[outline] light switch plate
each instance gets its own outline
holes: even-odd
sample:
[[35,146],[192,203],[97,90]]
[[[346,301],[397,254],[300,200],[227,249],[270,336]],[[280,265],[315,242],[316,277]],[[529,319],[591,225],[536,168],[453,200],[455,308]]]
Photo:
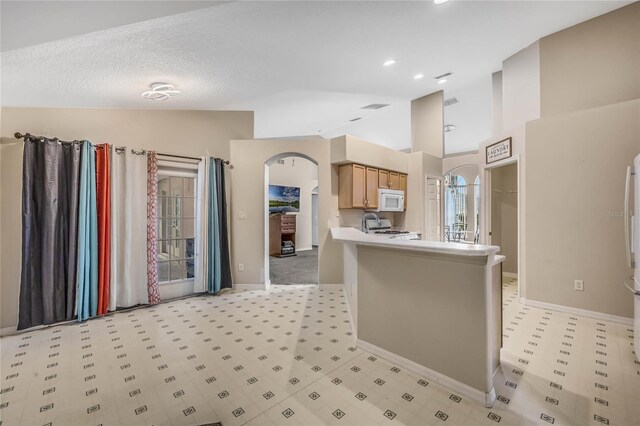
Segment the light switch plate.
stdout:
[[574,289],[577,291],[584,291],[584,284],[583,280],[575,280],[574,283]]

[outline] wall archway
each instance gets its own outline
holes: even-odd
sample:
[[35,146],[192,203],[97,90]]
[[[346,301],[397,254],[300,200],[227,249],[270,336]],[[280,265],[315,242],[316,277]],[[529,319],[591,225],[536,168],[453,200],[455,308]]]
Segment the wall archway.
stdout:
[[[275,182],[271,174],[272,167],[276,166],[280,160],[286,160],[298,158],[312,164],[315,168],[317,177],[318,162],[310,156],[300,152],[284,152],[275,155],[264,162],[265,174],[264,212],[265,216],[263,229],[265,245],[264,252],[264,267],[265,289],[272,284],[313,284],[305,281],[313,278],[305,274],[295,276],[302,282],[272,282],[274,276],[286,281],[290,273],[283,265],[272,264],[272,260],[276,262],[291,262],[293,259],[272,259],[270,251],[274,250],[270,246],[270,224],[269,197],[269,185]],[[280,179],[285,179],[286,183],[275,183],[286,185],[299,186],[301,189],[299,211],[296,215],[296,229],[295,246],[297,254],[303,255],[304,251],[312,248],[312,240],[313,228],[311,211],[312,197],[312,192],[315,187],[316,195],[318,186],[309,175],[309,182],[301,182],[292,185],[291,180],[280,175]],[[318,284],[317,275],[319,268],[319,262],[316,262],[316,285]],[[271,270],[272,266],[279,272],[274,274]]]
[[230,144],[231,176],[233,183],[230,206],[232,254],[234,285],[250,285],[263,288],[267,278],[264,264],[265,254],[265,239],[264,235],[265,223],[265,186],[269,184],[265,177],[265,168],[268,163],[287,156],[296,155],[314,162],[318,167],[318,185],[320,189],[318,196],[318,242],[319,284],[341,284],[343,280],[342,259],[342,245],[333,241],[330,234],[330,227],[339,226],[339,219],[336,215],[337,209],[337,169],[331,165],[330,141],[322,138],[293,139],[232,140]]
[[[445,178],[444,194],[445,210],[445,234],[448,226],[450,237],[454,235],[453,222],[458,228],[462,222],[466,228],[465,232],[456,236],[455,241],[460,237],[460,241],[477,242],[479,234],[479,223],[478,216],[481,211],[480,205],[482,201],[475,195],[479,195],[478,188],[481,184],[480,180],[476,178],[480,175],[480,166],[475,164],[468,164],[455,167],[444,174]],[[451,212],[455,210],[455,219],[453,219]],[[452,183],[452,176],[459,177]],[[451,207],[452,202],[456,203],[456,208]],[[456,193],[455,197],[451,195],[452,191]]]

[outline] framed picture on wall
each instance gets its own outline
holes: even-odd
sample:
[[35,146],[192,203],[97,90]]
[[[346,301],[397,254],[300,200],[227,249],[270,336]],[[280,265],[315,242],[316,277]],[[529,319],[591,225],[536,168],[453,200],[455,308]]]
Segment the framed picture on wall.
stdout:
[[486,149],[486,164],[490,164],[504,159],[512,157],[512,137],[507,138],[487,146]]

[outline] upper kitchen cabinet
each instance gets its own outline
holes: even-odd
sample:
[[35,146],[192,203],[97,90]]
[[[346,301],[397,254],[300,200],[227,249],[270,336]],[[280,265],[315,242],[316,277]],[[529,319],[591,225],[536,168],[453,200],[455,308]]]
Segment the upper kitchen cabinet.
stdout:
[[378,169],[364,166],[357,164],[348,164],[339,166],[339,208],[360,208],[373,209],[378,207],[378,196],[377,192],[378,186]]
[[378,209],[378,189],[391,189],[404,191],[405,195],[404,199],[405,201],[404,207],[406,208],[407,193],[407,174],[396,172],[365,166],[358,164],[345,164],[339,166],[339,208],[353,208],[374,209]]
[[399,174],[399,188],[397,189],[404,191],[405,195],[404,200],[404,207],[406,210],[407,202],[407,175],[405,174]]
[[378,169],[369,167],[366,167],[366,194],[365,207],[369,209],[373,209],[378,208],[378,182],[379,178]]
[[402,190],[400,187],[400,174],[397,172],[389,172],[389,188],[391,189],[398,190]]
[[390,172],[386,170],[379,169],[378,172],[378,187],[380,188],[387,189],[390,187],[389,184],[390,183],[389,178],[389,174]]
[[405,187],[401,189],[400,173],[381,169],[378,169],[378,188],[385,189],[406,190],[406,174],[405,177]]

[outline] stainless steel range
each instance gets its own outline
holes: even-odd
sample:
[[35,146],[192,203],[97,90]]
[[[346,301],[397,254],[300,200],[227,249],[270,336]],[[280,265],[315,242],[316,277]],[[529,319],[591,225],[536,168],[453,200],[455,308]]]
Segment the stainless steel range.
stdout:
[[[403,240],[416,240],[420,239],[420,235],[416,232],[393,230],[389,219],[380,219],[374,214],[368,213],[363,219],[364,223],[363,232],[392,239]],[[376,218],[369,218],[373,216]]]

